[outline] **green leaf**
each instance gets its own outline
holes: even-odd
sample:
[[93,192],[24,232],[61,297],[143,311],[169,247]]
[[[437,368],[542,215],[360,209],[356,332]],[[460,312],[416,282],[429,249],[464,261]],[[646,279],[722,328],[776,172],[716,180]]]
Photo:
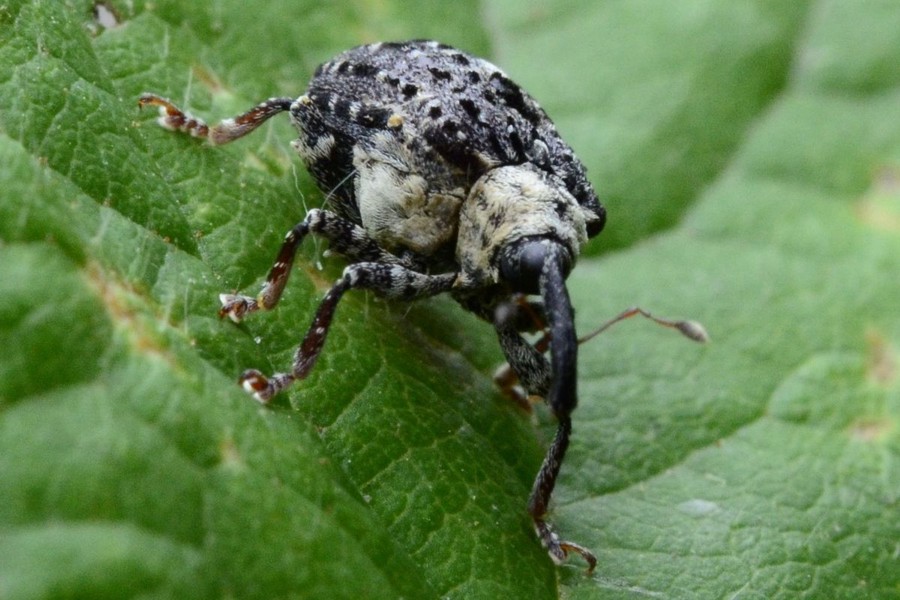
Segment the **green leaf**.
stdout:
[[[792,2],[558,2],[356,3],[109,1],[119,25],[106,29],[95,20],[91,1],[19,0],[0,5],[0,366],[0,557],[0,598],[86,597],[611,598],[885,598],[900,595],[900,392],[897,351],[900,338],[900,37],[900,11],[888,3]],[[434,37],[493,59],[539,99],[585,161],[610,215],[608,227],[568,279],[583,332],[630,305],[702,321],[714,340],[702,347],[646,323],[623,323],[581,348],[575,436],[554,497],[552,520],[561,534],[593,549],[600,563],[589,578],[576,558],[556,568],[536,541],[523,505],[555,424],[542,406],[529,418],[492,390],[491,371],[501,360],[491,330],[447,299],[397,306],[357,292],[344,298],[328,343],[311,377],[264,410],[233,383],[244,368],[284,369],[324,291],[343,265],[306,243],[279,309],[237,326],[217,319],[217,293],[258,287],[285,232],[322,199],[288,145],[294,134],[285,119],[233,145],[217,149],[161,130],[135,104],[140,92],[161,92],[212,120],[232,115],[266,96],[300,94],[315,65],[348,46],[372,40]]]

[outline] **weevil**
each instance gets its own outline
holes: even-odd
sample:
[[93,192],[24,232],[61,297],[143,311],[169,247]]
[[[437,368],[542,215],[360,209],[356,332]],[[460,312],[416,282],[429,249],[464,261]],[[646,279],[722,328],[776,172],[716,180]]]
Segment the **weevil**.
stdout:
[[[159,95],[143,94],[138,104],[159,106],[161,126],[222,145],[248,134],[278,113],[287,112],[299,135],[293,146],[323,193],[331,200],[327,208],[313,209],[288,232],[258,296],[222,294],[220,315],[238,322],[254,311],[274,309],[285,288],[298,247],[309,233],[323,238],[350,263],[322,300],[288,371],[267,376],[254,369],[243,372],[238,382],[262,403],[309,374],[322,349],[339,300],[349,289],[368,289],[388,298],[407,301],[448,293],[465,309],[494,325],[505,359],[527,395],[544,397],[557,420],[557,431],[534,482],[527,506],[539,539],[558,564],[574,551],[593,569],[597,558],[580,544],[560,539],[546,520],[548,506],[569,443],[576,404],[578,342],[566,280],[584,243],[602,231],[607,216],[579,160],[539,104],[494,64],[433,40],[375,44],[352,48],[318,67],[303,96],[266,99],[245,113],[211,127]],[[544,340],[532,345],[522,333],[545,329]]]

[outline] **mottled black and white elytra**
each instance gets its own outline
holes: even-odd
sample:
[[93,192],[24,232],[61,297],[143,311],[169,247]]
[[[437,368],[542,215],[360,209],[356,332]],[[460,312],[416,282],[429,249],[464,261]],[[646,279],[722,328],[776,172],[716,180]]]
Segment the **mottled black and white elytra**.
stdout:
[[[254,310],[275,308],[285,287],[298,246],[309,232],[326,239],[350,264],[322,301],[288,372],[266,376],[252,369],[241,375],[240,384],[262,402],[308,374],[322,349],[337,304],[347,289],[365,288],[392,299],[411,300],[448,292],[466,309],[493,324],[510,367],[526,394],[545,397],[560,425],[537,476],[527,505],[540,539],[556,563],[575,551],[594,569],[596,557],[580,544],[560,540],[545,521],[548,504],[569,442],[572,412],[576,405],[577,339],[565,280],[583,244],[602,230],[606,216],[580,162],[539,105],[492,63],[432,41],[379,43],[352,48],[317,68],[305,94],[297,98],[270,98],[239,116],[210,127],[157,95],[143,94],[139,104],[160,106],[160,125],[223,145],[248,134],[277,113],[287,112],[300,135],[293,145],[329,202],[326,209],[313,209],[288,233],[260,293],[256,297],[222,294],[220,315],[239,321]],[[520,332],[546,330],[545,338],[533,346]]]

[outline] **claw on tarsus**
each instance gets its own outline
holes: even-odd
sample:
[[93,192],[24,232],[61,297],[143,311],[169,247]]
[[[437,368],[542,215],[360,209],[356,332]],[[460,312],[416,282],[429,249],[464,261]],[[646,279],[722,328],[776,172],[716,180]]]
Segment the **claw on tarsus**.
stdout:
[[570,553],[576,553],[588,564],[586,575],[590,575],[595,569],[597,562],[596,556],[592,552],[582,545],[568,541],[561,541],[558,536],[546,522],[542,519],[534,519],[535,531],[542,544],[547,550],[550,557],[553,562],[559,565],[564,563]]
[[251,297],[231,294],[220,294],[219,299],[222,306],[218,312],[220,318],[227,317],[236,323],[240,323],[247,314],[259,309],[259,304],[257,300]]

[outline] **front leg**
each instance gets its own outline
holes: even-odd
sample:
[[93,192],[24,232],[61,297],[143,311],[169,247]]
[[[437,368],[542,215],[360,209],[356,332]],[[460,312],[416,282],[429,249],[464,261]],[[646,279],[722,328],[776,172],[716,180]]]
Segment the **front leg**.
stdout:
[[[524,338],[511,323],[496,322],[495,326],[499,342],[507,362],[495,371],[494,380],[503,394],[528,412],[532,409],[529,397],[535,396],[546,399],[552,378],[552,372],[550,364],[544,355],[548,345],[533,345]],[[538,341],[549,340],[549,337],[545,337]]]
[[400,264],[401,259],[383,250],[368,234],[365,229],[348,220],[322,209],[312,209],[307,213],[306,218],[289,231],[267,276],[265,283],[256,297],[230,294],[220,294],[221,307],[219,317],[228,317],[235,322],[239,322],[248,314],[261,309],[268,310],[274,308],[279,301],[289,277],[296,253],[306,235],[311,233],[328,240],[331,249],[343,255],[353,262],[376,262],[384,264]]

